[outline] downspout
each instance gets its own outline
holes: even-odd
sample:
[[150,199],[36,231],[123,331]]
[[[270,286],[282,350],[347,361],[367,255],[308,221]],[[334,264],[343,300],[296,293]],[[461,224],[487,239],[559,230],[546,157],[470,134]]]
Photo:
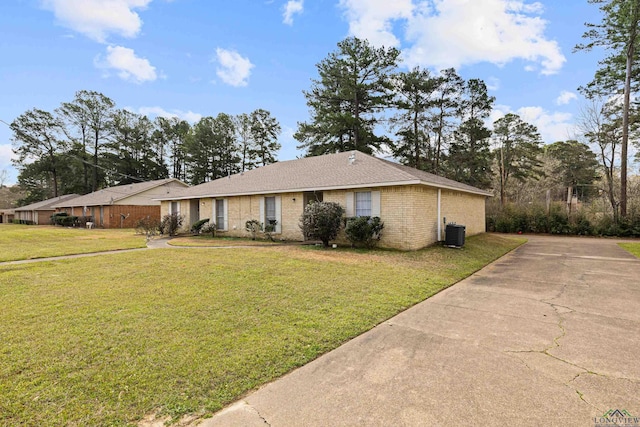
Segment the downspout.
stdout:
[[441,214],[441,190],[442,189],[438,188],[437,197],[437,240],[438,242],[442,240],[441,235],[442,237]]

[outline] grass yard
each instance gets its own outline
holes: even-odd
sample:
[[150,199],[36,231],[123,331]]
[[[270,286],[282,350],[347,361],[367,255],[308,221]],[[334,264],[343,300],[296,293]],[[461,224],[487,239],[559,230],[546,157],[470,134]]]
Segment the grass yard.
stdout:
[[123,249],[142,248],[146,246],[146,236],[135,235],[133,230],[129,229],[120,230],[84,229],[76,229],[48,226],[31,226],[12,224],[0,224],[0,262],[39,258],[86,253]]
[[637,257],[640,258],[640,243],[619,243],[619,246],[626,250]]
[[186,250],[161,249],[83,259],[0,266],[0,421],[0,425],[116,425],[133,425],[145,415],[156,411],[176,418],[184,414],[210,414],[254,388],[304,364],[465,277],[522,243],[525,239],[487,234],[468,238],[463,250],[434,247],[416,252],[329,250],[295,246]]
[[196,236],[178,237],[172,239],[168,242],[172,246],[201,247],[241,246],[271,246],[281,244],[281,242],[274,242],[262,239],[252,240],[249,238],[225,237],[218,237],[212,238],[211,236],[201,235]]

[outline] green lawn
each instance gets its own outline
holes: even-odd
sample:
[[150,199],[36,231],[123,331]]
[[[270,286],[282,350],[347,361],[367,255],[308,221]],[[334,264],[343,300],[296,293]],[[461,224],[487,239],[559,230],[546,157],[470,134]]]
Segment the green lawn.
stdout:
[[250,238],[224,237],[217,237],[213,238],[207,235],[197,235],[199,236],[177,237],[172,239],[168,242],[172,246],[201,247],[241,246],[269,246],[281,244],[281,242],[273,242],[268,240],[262,239],[251,240]]
[[136,235],[132,229],[116,230],[88,229],[76,229],[48,226],[31,226],[12,224],[0,224],[0,262],[57,256],[124,249],[141,248],[146,246],[146,236]]
[[626,250],[637,257],[640,258],[640,243],[619,243],[619,246]]
[[416,252],[327,250],[295,246],[186,250],[164,249],[106,255],[88,259],[73,259],[29,264],[0,266],[0,397],[0,425],[130,425],[154,411],[173,416],[212,413],[250,390],[304,364],[465,277],[525,241],[491,234],[468,238],[465,247],[459,250],[434,247]]

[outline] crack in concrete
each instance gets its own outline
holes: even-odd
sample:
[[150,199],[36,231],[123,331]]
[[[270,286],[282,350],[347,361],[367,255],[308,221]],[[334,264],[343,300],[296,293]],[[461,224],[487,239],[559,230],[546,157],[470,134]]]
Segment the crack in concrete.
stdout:
[[466,310],[475,311],[480,313],[497,314],[501,316],[520,319],[527,320],[531,320],[537,322],[550,324],[554,322],[552,322],[539,319],[535,319],[531,317],[526,317],[520,316],[513,314],[501,313],[497,313],[493,310],[482,310],[478,308],[461,306],[462,305],[448,304],[444,304],[434,301],[433,304],[445,307],[457,308]]
[[[599,408],[590,402],[585,398],[583,393],[579,390],[570,384],[577,379],[580,375],[584,374],[588,374],[592,373],[583,368],[571,363],[557,358],[549,354],[544,351],[534,351],[531,350],[527,351],[505,351],[508,353],[539,353],[551,357],[575,367],[582,369],[586,372],[577,373],[570,381],[562,384],[571,390],[575,391],[581,401],[596,410],[600,410],[602,408]],[[519,357],[516,358],[528,369],[532,371],[537,372],[538,370],[528,365],[525,360]],[[553,376],[549,376],[550,379],[554,380]]]
[[247,401],[245,399],[243,402],[250,408],[254,411],[257,416],[268,426],[271,427],[271,425],[261,413],[252,405]]
[[264,424],[270,427],[271,427],[271,425],[268,420],[264,417],[262,415],[258,409],[247,401],[246,400],[242,400],[236,403],[232,406],[235,407],[239,403],[244,405],[245,407],[249,409],[249,412],[251,412],[255,414],[261,419]]
[[[549,303],[549,305],[553,308],[557,315],[559,319],[557,326],[561,329],[561,335],[554,337],[553,342],[556,348],[560,348],[560,340],[566,336],[567,332],[565,328],[563,323],[565,319],[563,315],[558,309],[560,307],[571,310],[568,313],[572,313],[575,311],[570,308],[557,305]],[[545,353],[554,347],[551,346],[545,349]]]
[[[604,374],[596,372],[584,368],[580,368],[586,371],[578,374],[572,379],[568,383],[573,382],[583,375],[592,375],[604,378],[610,380],[619,380],[626,381],[634,385],[640,384],[640,380],[630,378],[614,376]],[[578,365],[573,365],[576,366]]]
[[574,389],[576,393],[579,397],[581,401],[598,411],[601,411],[601,408],[598,407],[593,404],[584,398],[584,394],[577,389]]

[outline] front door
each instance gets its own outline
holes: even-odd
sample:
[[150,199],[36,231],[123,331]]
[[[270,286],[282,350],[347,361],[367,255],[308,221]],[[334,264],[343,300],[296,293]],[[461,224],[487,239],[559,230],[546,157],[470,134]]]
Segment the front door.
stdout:
[[190,202],[190,219],[189,217],[190,226],[194,224],[195,222],[199,221],[199,210],[200,200],[198,199],[192,199]]

